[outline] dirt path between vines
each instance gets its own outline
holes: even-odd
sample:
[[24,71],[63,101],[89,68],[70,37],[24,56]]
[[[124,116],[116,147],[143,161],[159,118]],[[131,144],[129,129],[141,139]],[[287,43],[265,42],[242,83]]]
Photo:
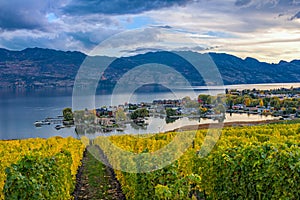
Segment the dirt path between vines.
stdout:
[[107,163],[107,159],[103,152],[100,148],[91,147],[87,147],[87,149],[84,154],[82,161],[82,165],[79,169],[77,175],[77,181],[75,189],[73,195],[75,200],[96,200],[100,199],[107,200],[125,200],[125,196],[122,192],[120,184],[118,180],[116,179],[114,171],[111,167],[105,165],[92,155],[96,153],[102,159]]

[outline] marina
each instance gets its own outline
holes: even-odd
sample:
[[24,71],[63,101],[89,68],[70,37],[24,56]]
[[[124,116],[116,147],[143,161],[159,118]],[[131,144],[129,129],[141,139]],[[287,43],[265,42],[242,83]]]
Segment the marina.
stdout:
[[[55,125],[62,125],[60,117],[63,109],[72,106],[72,90],[68,94],[62,95],[60,89],[56,94],[55,90],[51,90],[47,94],[47,90],[43,90],[43,93],[35,93],[35,89],[29,93],[26,93],[22,90],[17,93],[12,91],[10,94],[0,99],[0,139],[10,139],[33,138],[38,137],[47,138],[53,136],[69,137],[67,136],[78,137],[75,131],[75,127],[67,127],[56,130]],[[199,119],[197,114],[190,114],[190,118],[182,117],[169,125],[162,119],[167,115],[158,112],[152,114],[150,111],[150,116],[148,120],[148,127],[133,126],[129,123],[124,123],[126,127],[120,127],[104,134],[110,135],[113,134],[139,134],[161,132],[165,130],[172,130],[185,124],[188,125],[199,124]],[[118,105],[125,101],[135,103],[152,101],[156,99],[179,99],[188,96],[192,96],[193,92],[185,90],[177,92],[176,96],[171,92],[164,92],[156,93],[156,92],[141,94],[131,94],[128,100],[128,94],[114,94],[114,102]],[[224,122],[233,121],[249,121],[253,120],[258,121],[268,119],[280,118],[279,113],[273,116],[267,115],[260,115],[255,111],[250,111],[249,114],[242,110],[235,110],[232,114],[226,113]],[[233,86],[226,86],[226,88],[237,87],[242,89],[247,88],[265,89],[272,88],[280,88],[285,87],[284,83],[280,84],[264,84]],[[105,94],[95,96],[95,106],[100,107],[103,105],[111,105],[111,95]],[[46,120],[47,116],[49,118],[60,118],[56,121],[52,120],[53,124],[47,125],[35,126],[34,122]],[[202,118],[200,124],[217,122],[210,119]],[[81,109],[85,108],[86,102],[84,98],[82,102],[78,107]],[[287,84],[285,88],[290,88],[293,84],[295,88],[299,83]],[[200,91],[199,89],[198,94],[207,94],[207,91]],[[290,115],[283,115],[285,120]],[[193,121],[193,116],[195,117]]]
[[43,120],[34,122],[34,124],[36,127],[40,127],[45,125],[58,124],[62,124],[63,122],[63,116],[57,116],[56,118],[48,117]]

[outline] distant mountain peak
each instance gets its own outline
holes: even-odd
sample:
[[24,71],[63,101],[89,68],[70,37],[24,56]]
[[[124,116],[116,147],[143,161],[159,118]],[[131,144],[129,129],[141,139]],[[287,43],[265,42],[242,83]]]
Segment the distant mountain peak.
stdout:
[[283,64],[287,64],[288,62],[284,60],[280,60],[279,64],[278,62],[279,65]]
[[[248,57],[242,59],[236,56],[224,53],[208,52],[210,53],[201,53],[190,51],[171,52],[165,51],[159,51],[155,52],[149,52],[132,56],[120,58],[115,58],[99,56],[88,56],[89,61],[94,61],[95,67],[93,69],[97,70],[97,66],[101,66],[101,62],[105,62],[112,61],[108,69],[105,73],[105,85],[109,85],[116,82],[124,72],[130,70],[136,66],[147,63],[161,63],[168,66],[173,67],[180,73],[190,78],[191,84],[196,85],[203,83],[201,76],[196,76],[197,72],[191,68],[190,64],[183,59],[175,55],[177,53],[185,54],[196,59],[208,54],[215,63],[222,77],[225,84],[242,84],[299,82],[300,78],[300,60],[296,59],[290,62],[285,61],[281,61],[277,64],[273,64],[262,62],[254,58]],[[86,54],[76,51],[64,51],[34,47],[36,48],[29,48],[19,51],[12,51],[0,48],[0,87],[66,87],[73,86],[76,75],[79,68],[86,58]]]
[[247,57],[243,60],[247,61],[256,62],[261,62],[255,58],[251,57]]

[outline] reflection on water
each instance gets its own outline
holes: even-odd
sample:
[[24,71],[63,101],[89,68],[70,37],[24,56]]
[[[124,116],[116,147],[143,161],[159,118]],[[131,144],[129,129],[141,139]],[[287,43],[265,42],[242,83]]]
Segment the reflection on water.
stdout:
[[[199,123],[199,119],[194,118],[190,118],[184,117],[179,119],[172,123],[167,123],[164,119],[157,117],[149,117],[145,122],[149,124],[148,125],[143,127],[137,125],[133,126],[131,124],[127,124],[125,129],[121,132],[116,130],[108,133],[104,133],[88,134],[86,135],[91,138],[96,137],[102,135],[108,135],[106,136],[112,135],[135,134],[141,134],[154,133],[172,131],[176,129],[179,129],[184,126],[207,124],[218,123],[218,121],[210,119],[202,119],[202,117]],[[233,113],[231,114],[227,113],[224,122],[242,122],[259,121],[270,120],[274,119],[274,117],[270,115],[269,116],[248,114],[243,113],[241,114]]]
[[[41,120],[47,117],[55,117],[62,114],[61,112],[64,107],[72,107],[72,88],[50,89],[38,89],[30,90],[18,89],[0,90],[0,139],[11,139],[28,138],[41,137],[45,138],[58,135],[65,137],[70,136],[77,137],[73,128],[67,128],[57,131],[54,127],[56,125],[45,126],[41,128],[37,128],[32,124],[37,120]],[[207,88],[199,87],[196,92],[193,92],[189,90],[183,90],[176,93],[166,92],[159,93],[155,92],[143,94],[131,94],[105,95],[105,94],[97,96],[95,104],[98,107],[105,105],[117,105],[126,102],[138,103],[143,101],[147,102],[151,102],[156,99],[179,99],[188,96],[194,97],[195,93],[198,95],[199,93],[207,94]],[[149,124],[146,129],[135,129],[128,124],[124,132],[116,132],[113,134],[126,134],[133,133],[137,134],[162,132],[175,129],[182,126],[199,124],[199,120],[190,120],[187,118],[182,118],[177,120],[171,124],[166,124],[165,119],[155,118],[149,118],[148,122]],[[300,83],[279,83],[274,84],[234,85],[215,88],[216,93],[225,88],[248,89],[266,89],[279,88],[300,87]],[[267,117],[258,115],[237,114],[227,115],[226,116],[225,122],[236,121],[256,121],[268,119],[272,119],[271,115]],[[211,123],[214,121],[207,119],[201,119],[200,124]],[[84,110],[86,104],[84,97],[82,106]]]
[[240,122],[244,121],[248,122],[249,121],[262,121],[267,120],[278,119],[270,115],[264,116],[266,115],[262,115],[248,114],[243,113],[241,114],[233,113],[231,114],[226,114],[226,118],[225,122],[233,122],[242,121]]

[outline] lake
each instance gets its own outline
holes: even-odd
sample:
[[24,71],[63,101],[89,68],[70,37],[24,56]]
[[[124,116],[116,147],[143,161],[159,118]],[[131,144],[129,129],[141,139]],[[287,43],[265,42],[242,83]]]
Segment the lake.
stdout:
[[[0,90],[0,139],[14,139],[33,138],[37,137],[46,138],[53,136],[60,136],[65,137],[70,136],[77,137],[73,128],[67,128],[57,131],[54,127],[56,125],[43,126],[39,128],[36,127],[32,124],[37,120],[42,120],[48,117],[55,117],[62,114],[62,109],[66,107],[72,107],[72,89],[60,89],[28,90],[18,89],[13,91],[9,90]],[[130,102],[135,103],[144,101],[145,102],[151,102],[156,99],[178,99],[187,96],[195,97],[195,93],[189,90],[181,90],[175,93],[167,92],[156,92],[136,94],[131,95],[125,94],[117,94],[113,96],[113,102],[117,104],[118,103]],[[150,118],[148,130],[128,128],[124,133],[132,133],[141,134],[151,132],[155,132],[175,129],[183,125],[193,125],[199,123],[195,120],[189,120],[185,118],[178,120],[173,124],[166,124],[161,119]],[[276,84],[262,84],[240,85],[224,86],[224,88],[245,89],[272,89],[284,87],[286,88],[295,87],[300,87],[300,83]],[[226,121],[255,121],[267,119],[263,116],[253,115],[248,116],[248,115],[233,114],[230,118],[227,114]],[[111,105],[112,103],[111,95],[98,95],[96,98],[96,106]],[[196,94],[205,93],[207,92],[205,87],[196,87],[197,91]],[[222,91],[222,87],[215,87],[214,90],[216,94]],[[201,120],[201,123],[210,123],[210,121]]]

